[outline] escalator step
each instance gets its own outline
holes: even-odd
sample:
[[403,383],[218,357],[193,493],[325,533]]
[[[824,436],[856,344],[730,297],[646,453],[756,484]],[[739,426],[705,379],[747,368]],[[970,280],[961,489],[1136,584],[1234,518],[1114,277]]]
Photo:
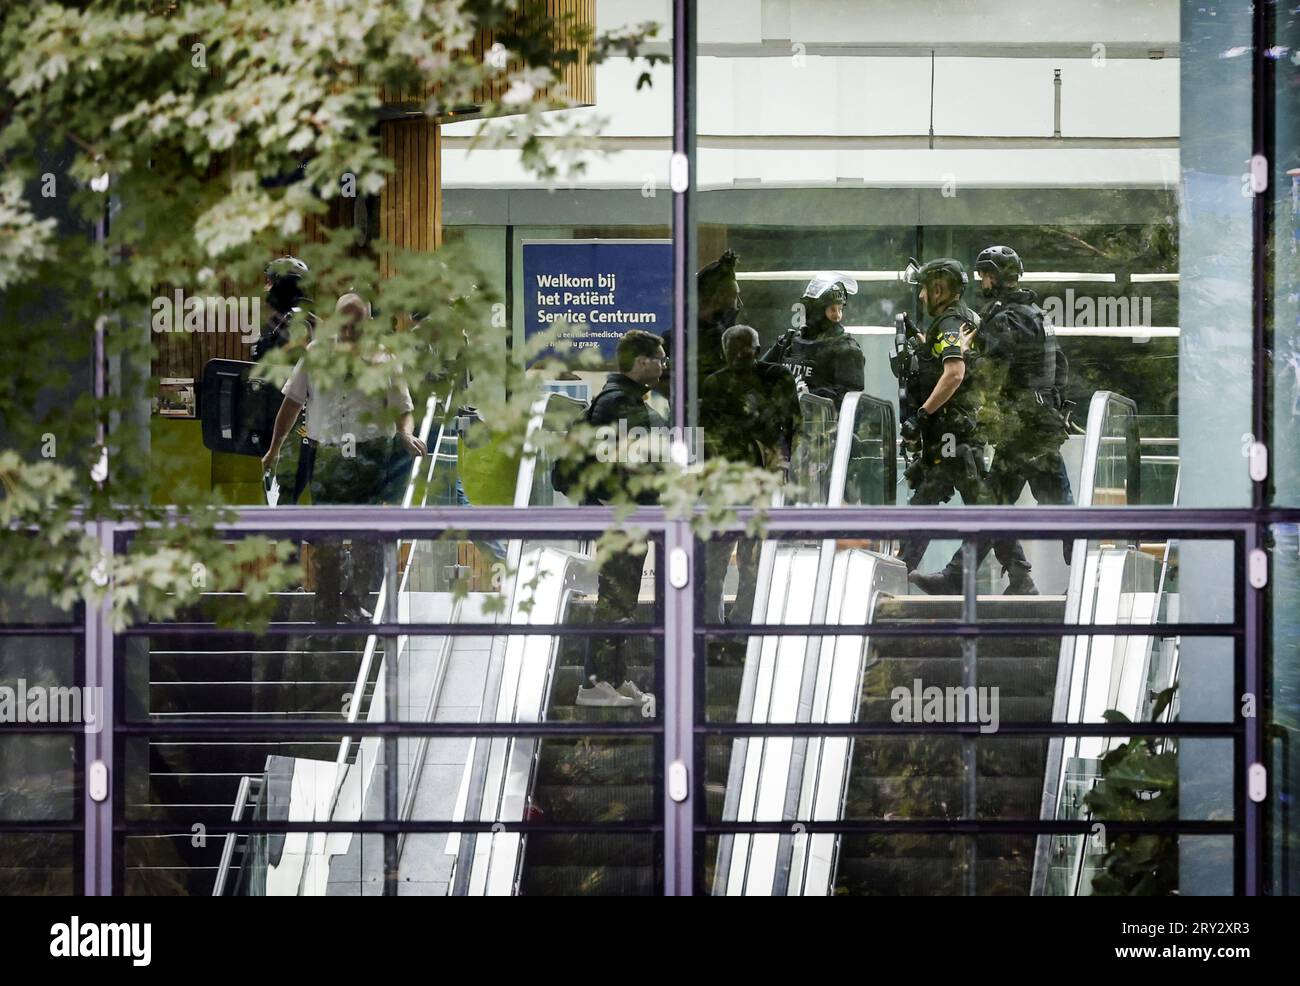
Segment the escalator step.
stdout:
[[606,784],[653,785],[658,778],[657,753],[652,739],[629,740],[603,736],[594,738],[589,743],[565,739],[543,740],[540,745],[536,777],[538,785],[555,784],[570,786],[580,784],[599,786]]
[[[551,704],[556,707],[573,705],[576,699],[578,689],[582,683],[584,668],[580,665],[556,666],[551,693]],[[642,687],[650,687],[652,691],[655,670],[653,664],[638,664],[629,665],[627,669],[629,676],[642,683]]]
[[[900,819],[956,819],[961,817],[965,783],[962,777],[900,777],[864,776],[851,774],[846,800],[845,818],[867,820],[889,817]],[[976,817],[998,819],[1035,819],[1039,817],[1042,785],[1042,774],[1024,777],[976,777]]]
[[171,713],[203,714],[208,713],[261,713],[274,712],[296,715],[316,713],[333,716],[343,714],[344,696],[355,688],[355,680],[345,681],[290,681],[181,683],[155,683],[150,686],[149,709],[150,714]]
[[[993,666],[1002,661],[1026,660],[1033,661],[1058,660],[1061,637],[1037,635],[1033,636],[992,637],[976,640],[977,663],[982,667],[986,662]],[[952,636],[918,634],[905,636],[877,636],[871,639],[871,653],[873,657],[931,659],[961,659],[963,639]]]
[[[955,855],[947,857],[898,860],[871,858],[840,858],[835,893],[858,896],[961,896],[965,891],[966,860]],[[1012,895],[1027,895],[1032,874],[1032,860],[976,860],[975,889],[980,896]]]
[[[856,776],[960,776],[963,771],[962,745],[959,736],[918,736],[894,737],[876,736],[855,738],[851,772]],[[983,737],[975,742],[976,769],[981,776],[1040,776],[1045,764],[1047,739],[1039,737],[999,737]]]
[[156,683],[182,681],[277,680],[287,681],[306,680],[354,680],[363,655],[362,650],[290,651],[275,648],[272,642],[266,651],[188,649],[181,651],[151,652],[149,662],[150,679]]
[[[981,595],[977,601],[977,615],[980,622],[1013,621],[1063,623],[1065,612],[1065,596],[1039,596],[1035,597],[988,595]],[[909,595],[878,599],[875,611],[875,622],[892,622],[909,621],[932,622],[939,620],[958,621],[962,618],[963,600],[958,596]]]
[[[999,721],[1004,723],[1019,722],[1050,722],[1053,706],[1053,697],[1015,697],[1000,693],[998,701]],[[863,722],[880,723],[892,722],[892,716],[897,704],[893,698],[865,696],[859,707],[859,720]]]
[[662,884],[653,867],[620,866],[559,865],[555,866],[526,866],[520,886],[521,896],[654,896]]
[[333,761],[337,754],[339,743],[337,739],[332,741],[312,742],[264,742],[253,740],[238,743],[228,742],[198,742],[154,741],[149,743],[149,770],[159,773],[171,772],[180,773],[225,771],[256,775],[262,773],[267,756],[274,755]]
[[624,785],[601,783],[597,785],[540,785],[535,790],[533,804],[543,812],[545,823],[628,822],[653,822],[663,800],[656,796],[655,787],[647,785]]
[[653,836],[645,835],[549,833],[538,831],[527,834],[524,856],[526,866],[579,866],[652,867],[655,861]]
[[[902,686],[911,689],[918,678],[924,687],[935,686],[943,688],[964,686],[964,674],[961,659],[944,657],[897,657],[890,654],[869,665],[864,674],[864,688],[874,695],[888,694],[893,687]],[[1054,655],[1051,659],[1010,658],[978,659],[975,665],[975,682],[982,687],[998,687],[1000,700],[1011,696],[1028,697],[1042,697],[1054,695],[1057,662]]]

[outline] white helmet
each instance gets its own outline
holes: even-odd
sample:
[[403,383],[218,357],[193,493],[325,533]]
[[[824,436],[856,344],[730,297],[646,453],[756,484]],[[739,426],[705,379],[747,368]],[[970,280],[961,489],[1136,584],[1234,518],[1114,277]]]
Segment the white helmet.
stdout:
[[836,303],[845,304],[849,295],[856,295],[858,289],[856,280],[850,276],[841,272],[829,271],[819,271],[808,283],[803,293],[803,297],[823,301],[827,305]]

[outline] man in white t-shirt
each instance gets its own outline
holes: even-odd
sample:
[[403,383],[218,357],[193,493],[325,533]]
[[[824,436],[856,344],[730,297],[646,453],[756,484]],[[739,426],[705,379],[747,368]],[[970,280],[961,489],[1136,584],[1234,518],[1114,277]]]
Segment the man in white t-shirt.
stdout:
[[[317,451],[311,486],[313,504],[383,504],[396,461],[426,455],[426,446],[414,433],[413,402],[396,363],[392,363],[381,393],[368,394],[345,379],[314,379],[307,365],[318,361],[323,348],[335,347],[341,354],[356,344],[358,323],[370,317],[369,305],[355,293],[340,297],[335,311],[346,318],[335,339],[319,337],[307,346],[307,354],[298,361],[282,391],[284,397],[263,462],[264,469],[273,469],[280,449],[304,405],[307,409],[307,438]],[[333,623],[341,613],[350,622],[370,619],[363,603],[377,585],[382,566],[382,550],[379,541],[354,539],[351,553],[352,575],[347,586],[340,586],[345,567],[338,542],[317,542],[317,568],[318,620]],[[383,367],[392,360],[383,352],[369,359],[371,366]]]

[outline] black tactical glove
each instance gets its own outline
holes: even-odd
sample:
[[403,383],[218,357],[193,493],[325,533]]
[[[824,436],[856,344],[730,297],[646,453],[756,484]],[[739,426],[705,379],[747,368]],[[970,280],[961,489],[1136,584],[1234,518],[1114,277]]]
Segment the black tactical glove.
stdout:
[[920,442],[925,421],[932,415],[921,406],[916,413],[905,420],[900,427],[900,434],[904,442],[910,445]]

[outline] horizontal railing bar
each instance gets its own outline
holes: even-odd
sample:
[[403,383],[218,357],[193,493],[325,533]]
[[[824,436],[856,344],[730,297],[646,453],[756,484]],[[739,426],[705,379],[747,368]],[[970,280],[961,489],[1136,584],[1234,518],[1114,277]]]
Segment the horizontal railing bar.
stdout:
[[80,833],[84,831],[84,822],[77,820],[47,820],[29,819],[27,820],[0,820],[0,834],[9,833],[13,834],[34,833]]
[[[695,832],[714,834],[791,834],[791,826],[798,822],[801,834],[920,832],[972,834],[1089,834],[1097,823],[1105,825],[1108,835],[1121,833],[1194,834],[1239,834],[1242,824],[1232,820],[1182,820],[1171,822],[1140,822],[1099,819],[1076,821],[1025,819],[925,819],[808,821],[794,819],[768,822],[696,822]],[[658,834],[663,826],[655,822],[545,823],[514,821],[477,822],[360,820],[331,822],[291,821],[250,821],[235,825],[205,825],[206,836],[219,837],[230,834],[335,833],[434,833],[605,834]],[[117,822],[113,831],[119,835],[167,835],[192,839],[193,833],[176,822],[156,821]]]
[[[694,633],[706,636],[855,636],[908,637],[932,635],[1005,637],[1010,636],[1076,637],[1097,636],[1238,636],[1245,631],[1239,623],[1089,624],[1038,623],[1030,621],[971,623],[939,620],[912,624],[811,625],[795,624],[697,624]],[[311,627],[318,635],[434,637],[550,636],[569,637],[630,636],[662,637],[665,629],[658,625],[616,624],[601,625],[533,624],[359,624],[335,627]],[[211,624],[152,624],[127,629],[118,636],[219,636],[233,640],[244,636],[255,640],[267,636],[304,636],[304,627],[270,624],[264,631],[222,630]]]
[[836,834],[915,833],[919,832],[973,834],[1089,834],[1097,824],[1105,825],[1107,836],[1124,833],[1173,834],[1238,834],[1245,830],[1241,822],[1226,820],[1182,820],[1174,822],[1124,822],[1100,818],[1084,821],[989,819],[903,819],[886,821],[862,820],[813,821],[795,820],[772,822],[755,822],[697,823],[694,828],[698,834],[773,834],[790,835],[794,824],[799,824],[799,834]]
[[644,624],[570,624],[418,623],[299,624],[271,623],[264,630],[224,629],[209,623],[169,623],[165,624],[143,624],[120,631],[118,636],[219,636],[223,638],[318,635],[323,636],[460,636],[464,637],[527,636],[589,637],[614,635],[623,636],[662,636],[664,632],[662,625]]
[[[1149,506],[1113,507],[1002,506],[914,507],[882,505],[827,508],[813,507],[770,508],[765,513],[769,530],[884,529],[1002,529],[1091,531],[1152,526],[1167,531],[1240,530],[1259,523],[1300,523],[1300,508],[1201,507]],[[636,527],[658,531],[677,520],[661,507],[638,507],[624,516],[611,507],[430,507],[378,510],[372,506],[316,506],[270,507],[249,506],[236,508],[237,520],[216,526],[218,530],[243,532],[344,533],[418,536],[422,532],[463,532],[475,534],[541,533],[549,540],[564,540],[611,528]],[[751,508],[738,508],[733,528],[740,530],[757,513]],[[115,531],[128,532],[143,525],[124,520],[111,525]]]
[[[219,837],[227,834],[330,833],[396,833],[476,833],[513,832],[532,834],[653,834],[663,831],[662,824],[651,822],[568,823],[506,822],[459,822],[434,820],[408,821],[359,820],[334,822],[286,821],[243,822],[239,824],[205,825],[205,837]],[[115,823],[114,832],[119,835],[182,834],[177,827],[181,823],[160,821],[128,821]],[[193,831],[184,828],[183,834],[192,839]]]
[[888,735],[968,736],[985,737],[994,740],[1005,735],[1076,738],[1081,737],[1123,738],[1138,736],[1167,737],[1216,737],[1233,738],[1243,734],[1246,728],[1245,722],[1198,722],[1192,723],[1136,722],[1123,724],[1055,722],[999,722],[995,731],[983,733],[979,722],[894,723],[857,721],[848,723],[741,723],[711,721],[696,723],[694,733],[704,736],[777,738],[782,737],[828,737]]
[[39,623],[25,624],[18,623],[14,624],[0,624],[0,636],[55,636],[77,638],[84,638],[85,630],[84,623],[80,625],[45,623]]
[[927,637],[936,636],[959,637],[1083,637],[1106,636],[1135,637],[1173,637],[1178,636],[1239,637],[1245,632],[1240,623],[1210,624],[1199,623],[1179,624],[1074,624],[997,621],[984,623],[936,621],[932,622],[849,625],[837,624],[814,625],[784,624],[742,625],[737,624],[695,625],[695,636],[712,637],[762,636],[828,637],[847,636],[890,637]]
[[524,724],[505,722],[429,722],[416,720],[407,722],[351,722],[334,725],[324,721],[292,720],[277,722],[272,729],[263,721],[231,719],[218,721],[196,720],[174,720],[163,723],[141,720],[116,723],[116,734],[154,737],[201,736],[223,736],[273,740],[287,736],[303,736],[315,739],[374,736],[523,737],[573,736],[661,736],[663,726],[636,722],[545,722]]

